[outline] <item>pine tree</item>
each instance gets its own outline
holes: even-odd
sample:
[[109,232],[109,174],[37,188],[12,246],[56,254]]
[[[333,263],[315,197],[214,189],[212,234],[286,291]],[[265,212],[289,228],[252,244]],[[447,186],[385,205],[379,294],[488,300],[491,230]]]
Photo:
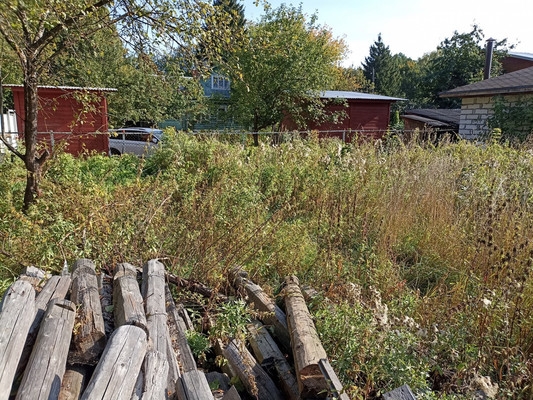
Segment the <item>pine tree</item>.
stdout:
[[365,58],[365,61],[362,65],[364,74],[367,80],[372,82],[375,92],[381,94],[395,96],[400,95],[400,74],[396,58],[392,56],[390,49],[384,44],[380,33],[377,40],[370,48],[370,52],[369,56]]

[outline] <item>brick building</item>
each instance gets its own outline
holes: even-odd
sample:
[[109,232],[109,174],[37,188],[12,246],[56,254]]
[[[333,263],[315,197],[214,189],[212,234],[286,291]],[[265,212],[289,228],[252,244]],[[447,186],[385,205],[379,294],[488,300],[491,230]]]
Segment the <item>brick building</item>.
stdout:
[[509,73],[453,89],[440,94],[441,97],[456,97],[462,99],[461,111],[459,125],[459,135],[466,139],[476,139],[488,133],[489,133],[488,119],[493,115],[493,108],[496,97],[501,97],[506,103],[511,105],[519,100],[529,99],[533,99],[533,67],[529,67]]

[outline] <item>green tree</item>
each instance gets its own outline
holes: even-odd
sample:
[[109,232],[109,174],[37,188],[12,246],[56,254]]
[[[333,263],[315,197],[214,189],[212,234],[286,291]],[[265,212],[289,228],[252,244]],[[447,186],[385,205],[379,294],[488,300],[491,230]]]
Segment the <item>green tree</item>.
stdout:
[[[426,56],[422,82],[424,83],[422,91],[432,106],[447,108],[455,108],[460,106],[460,99],[440,98],[438,93],[482,80],[485,63],[486,54],[483,31],[475,24],[471,31],[466,33],[459,33],[455,31],[452,37],[446,39],[440,44],[435,52]],[[502,72],[500,60],[506,53],[507,39],[495,42],[491,75],[498,75]]]
[[[161,51],[168,49],[178,49],[191,64],[195,63],[195,50],[199,42],[204,44],[206,58],[220,58],[220,48],[225,44],[211,40],[214,35],[208,35],[203,28],[206,19],[213,14],[213,6],[200,0],[193,2],[182,0],[145,0],[141,2],[134,0],[76,0],[28,2],[15,0],[0,3],[0,35],[16,55],[23,79],[25,105],[24,118],[24,152],[9,147],[25,163],[27,178],[24,200],[24,209],[28,208],[38,195],[40,175],[49,153],[38,151],[37,136],[38,87],[50,66],[52,61],[63,53],[76,48],[82,42],[87,42],[89,46],[94,45],[95,33],[111,25],[115,25],[118,33],[131,49],[138,54],[151,54],[148,50]],[[211,23],[212,29],[228,29],[224,21],[218,19]]]
[[[283,5],[276,10],[265,8],[265,14],[259,22],[251,24],[248,28],[245,43],[237,53],[240,71],[229,71],[233,79],[231,96],[234,112],[241,125],[256,132],[265,129],[279,129],[285,116],[289,114],[302,129],[310,116],[318,118],[324,111],[319,97],[321,92],[332,87],[335,82],[337,65],[345,53],[345,45],[342,40],[334,38],[330,30],[316,24],[316,15],[310,16],[309,21],[300,8]],[[258,140],[256,134],[254,138],[256,145]]]
[[373,86],[371,82],[367,80],[361,67],[356,68],[353,66],[349,67],[345,67],[339,66],[336,71],[337,75],[336,82],[331,88],[333,90],[349,91],[370,92],[373,90]]
[[374,91],[383,95],[396,96],[401,95],[400,90],[401,83],[399,67],[399,60],[391,54],[389,47],[385,45],[379,33],[378,40],[369,48],[369,56],[365,60],[362,65],[365,77],[374,85]]

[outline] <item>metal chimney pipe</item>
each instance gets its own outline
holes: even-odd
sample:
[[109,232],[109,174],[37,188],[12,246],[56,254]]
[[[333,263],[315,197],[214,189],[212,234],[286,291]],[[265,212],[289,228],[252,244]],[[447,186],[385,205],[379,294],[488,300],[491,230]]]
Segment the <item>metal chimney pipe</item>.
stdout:
[[483,79],[489,79],[491,70],[493,53],[494,45],[496,41],[495,39],[491,38],[487,40],[486,49],[486,57],[484,71]]

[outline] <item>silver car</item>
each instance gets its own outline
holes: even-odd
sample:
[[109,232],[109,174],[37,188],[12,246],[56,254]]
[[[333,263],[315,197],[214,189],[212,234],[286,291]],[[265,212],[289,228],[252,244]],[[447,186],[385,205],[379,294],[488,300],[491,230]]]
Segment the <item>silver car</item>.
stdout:
[[127,128],[124,128],[109,130],[109,155],[134,154],[140,156],[146,155],[151,150],[161,141],[163,131],[158,129],[135,127],[131,127]]

